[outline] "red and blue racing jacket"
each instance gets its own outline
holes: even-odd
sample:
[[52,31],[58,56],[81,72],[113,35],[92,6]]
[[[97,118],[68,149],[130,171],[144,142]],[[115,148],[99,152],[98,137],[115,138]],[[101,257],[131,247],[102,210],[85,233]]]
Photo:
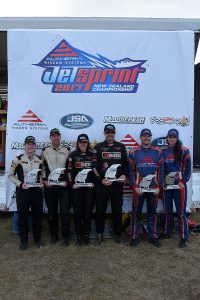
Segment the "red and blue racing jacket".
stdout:
[[129,180],[130,184],[132,187],[134,189],[139,187],[142,180],[142,179],[148,175],[154,175],[154,179],[153,177],[151,182],[150,187],[155,188],[159,187],[160,188],[163,186],[164,176],[163,159],[161,150],[153,146],[148,147],[150,148],[145,148],[141,146],[134,149],[130,150],[129,155]]
[[173,147],[169,147],[169,146],[161,152],[163,152],[164,170],[164,175],[165,177],[170,174],[169,173],[173,172],[177,172],[176,176],[175,177],[174,184],[177,184],[181,182],[185,185],[187,181],[188,182],[191,176],[191,158],[190,154],[189,149],[185,147],[181,147],[182,154],[182,158],[180,162],[175,162],[174,152],[173,151]]

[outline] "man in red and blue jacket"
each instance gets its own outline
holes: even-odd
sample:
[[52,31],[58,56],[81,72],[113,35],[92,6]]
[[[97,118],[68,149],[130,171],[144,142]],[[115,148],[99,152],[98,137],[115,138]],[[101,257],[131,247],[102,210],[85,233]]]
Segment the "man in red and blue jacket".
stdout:
[[[140,136],[141,142],[141,146],[134,149],[130,151],[129,156],[129,180],[131,185],[133,189],[133,215],[131,235],[131,246],[137,246],[139,241],[141,229],[141,221],[140,223],[142,208],[146,198],[148,217],[147,227],[149,241],[153,243],[154,246],[159,247],[161,246],[159,241],[157,237],[156,227],[156,211],[158,200],[158,195],[163,184],[163,163],[162,152],[158,148],[151,146],[152,132],[146,128],[142,130]],[[141,188],[144,181],[146,186],[148,184],[149,192],[144,192]]]

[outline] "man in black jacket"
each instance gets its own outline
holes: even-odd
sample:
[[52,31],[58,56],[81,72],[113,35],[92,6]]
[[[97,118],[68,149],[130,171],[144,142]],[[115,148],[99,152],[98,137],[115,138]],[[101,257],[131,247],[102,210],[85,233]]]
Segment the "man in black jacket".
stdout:
[[[110,197],[112,210],[114,233],[114,238],[117,243],[119,243],[123,240],[121,239],[122,225],[122,216],[123,194],[123,185],[125,181],[128,174],[128,161],[126,149],[122,143],[115,141],[115,137],[116,133],[115,126],[111,124],[107,124],[104,128],[104,132],[105,138],[104,142],[96,144],[97,164],[96,171],[97,169],[98,182],[96,192],[96,223],[97,237],[96,241],[99,245],[103,240],[103,235],[105,224],[105,218],[108,200]],[[112,180],[114,176],[116,179]],[[114,174],[116,170],[116,174]]]

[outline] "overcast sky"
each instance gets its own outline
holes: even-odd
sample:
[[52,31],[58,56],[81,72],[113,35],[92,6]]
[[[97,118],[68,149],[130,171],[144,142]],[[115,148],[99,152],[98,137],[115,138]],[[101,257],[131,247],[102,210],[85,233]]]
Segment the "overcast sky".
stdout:
[[20,16],[28,17],[32,17],[36,16],[40,17],[44,16],[79,17],[143,17],[166,18],[200,18],[200,0],[32,0],[0,0],[0,17],[22,17]]

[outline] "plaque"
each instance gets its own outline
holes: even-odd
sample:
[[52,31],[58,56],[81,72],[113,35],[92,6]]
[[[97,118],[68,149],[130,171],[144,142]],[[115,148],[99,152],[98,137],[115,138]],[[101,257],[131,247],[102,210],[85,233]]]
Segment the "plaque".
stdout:
[[78,187],[88,187],[92,188],[94,186],[93,183],[87,183],[85,182],[87,178],[88,174],[88,173],[92,171],[92,169],[83,169],[83,170],[79,172],[75,178],[75,186]]
[[105,174],[105,179],[107,179],[111,181],[112,182],[116,181],[120,182],[121,180],[122,182],[125,180],[118,178],[116,178],[117,169],[120,165],[121,167],[121,164],[114,164],[110,166],[107,170]]
[[65,186],[66,185],[66,181],[59,181],[59,179],[61,175],[66,169],[67,168],[57,168],[55,169],[49,174],[48,179],[48,184],[51,185]]
[[40,187],[44,186],[42,184],[37,182],[38,180],[38,173],[41,172],[41,169],[34,169],[30,171],[29,171],[25,177],[24,182],[27,186],[28,188],[33,187]]
[[145,193],[147,192],[154,193],[156,192],[156,188],[153,188],[150,186],[153,178],[156,176],[154,175],[148,175],[144,177],[141,181],[139,185],[139,189],[141,193]]
[[165,179],[165,183],[164,190],[180,189],[180,187],[176,184],[174,184],[176,175],[179,173],[177,172],[171,172],[167,175],[166,175]]

